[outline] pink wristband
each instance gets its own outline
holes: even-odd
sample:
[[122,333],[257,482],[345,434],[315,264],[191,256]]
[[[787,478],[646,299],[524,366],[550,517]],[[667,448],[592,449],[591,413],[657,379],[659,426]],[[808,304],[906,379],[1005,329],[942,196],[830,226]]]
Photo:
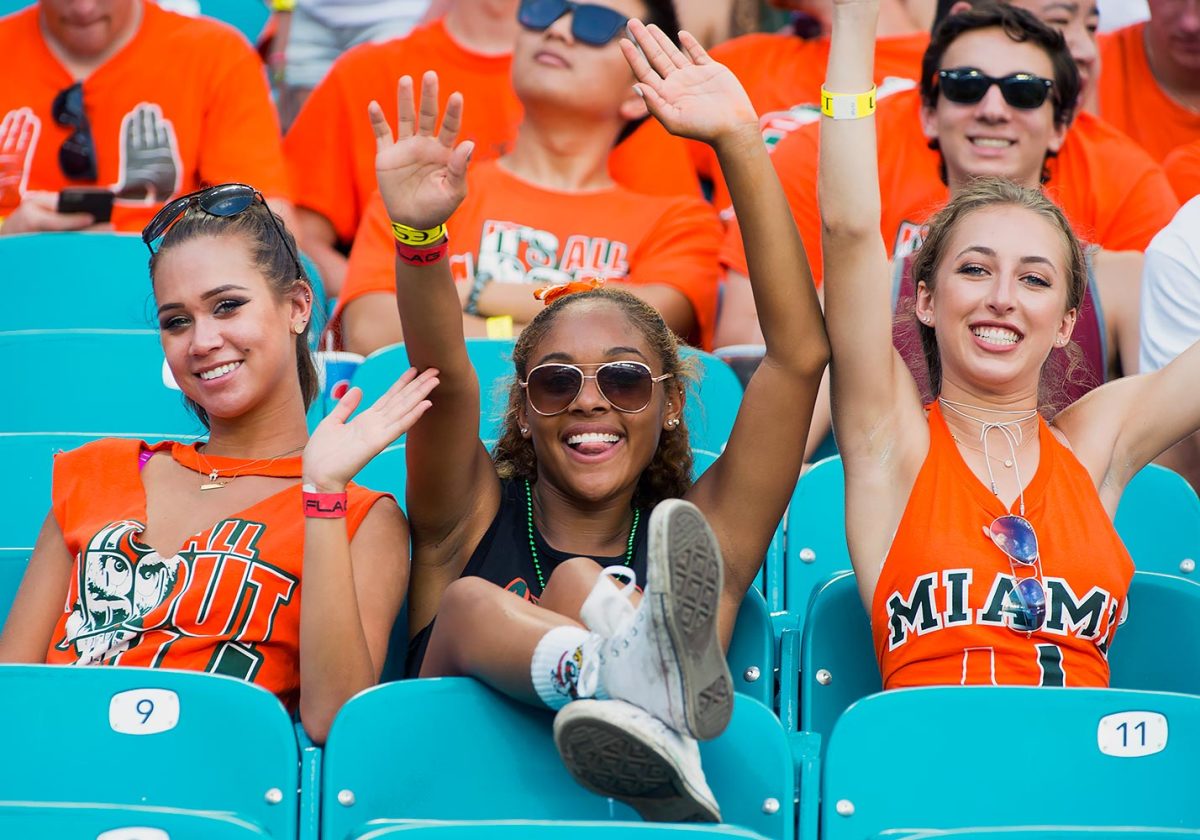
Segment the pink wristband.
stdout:
[[413,247],[396,241],[396,252],[399,259],[412,266],[423,266],[435,264],[445,258],[448,252],[448,240],[444,239],[441,243],[432,247]]
[[304,515],[309,518],[337,519],[346,517],[348,508],[348,498],[346,492],[338,493],[321,493],[302,490]]

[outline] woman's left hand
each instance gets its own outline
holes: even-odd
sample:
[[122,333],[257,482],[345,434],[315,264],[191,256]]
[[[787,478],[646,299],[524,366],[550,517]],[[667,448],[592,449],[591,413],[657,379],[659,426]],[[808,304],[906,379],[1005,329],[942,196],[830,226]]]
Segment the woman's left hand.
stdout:
[[627,24],[632,41],[622,38],[620,46],[639,83],[637,87],[650,111],[671,133],[713,144],[740,132],[759,134],[758,117],[742,85],[728,68],[710,58],[698,41],[686,31],[678,33],[683,52],[656,25],[646,26],[634,17]]
[[303,483],[315,485],[320,492],[340,492],[367,463],[410,429],[432,404],[427,397],[439,383],[437,369],[429,368],[419,374],[411,367],[395,384],[370,407],[351,420],[346,422],[362,400],[362,389],[352,387],[314,431],[303,453]]

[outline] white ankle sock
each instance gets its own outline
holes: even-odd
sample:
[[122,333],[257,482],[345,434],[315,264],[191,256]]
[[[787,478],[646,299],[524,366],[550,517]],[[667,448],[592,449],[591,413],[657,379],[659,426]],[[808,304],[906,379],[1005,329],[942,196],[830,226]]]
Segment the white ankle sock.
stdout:
[[599,668],[595,660],[600,638],[577,626],[558,626],[546,633],[536,646],[531,662],[531,678],[533,686],[539,697],[550,709],[557,710],[576,698],[597,696]]

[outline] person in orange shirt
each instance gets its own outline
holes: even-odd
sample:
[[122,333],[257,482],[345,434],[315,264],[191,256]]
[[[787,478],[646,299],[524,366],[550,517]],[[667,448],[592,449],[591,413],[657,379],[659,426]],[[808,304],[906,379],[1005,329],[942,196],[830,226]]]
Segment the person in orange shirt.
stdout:
[[[913,268],[917,289],[915,317],[937,401],[923,406],[910,372],[890,341],[894,314],[885,294],[889,271],[887,243],[878,235],[881,207],[874,118],[845,106],[872,86],[871,57],[875,2],[838,0],[826,89],[832,93],[832,117],[821,120],[820,209],[825,249],[825,315],[831,343],[834,425],[846,475],[846,531],[859,590],[871,620],[884,687],[947,684],[1107,686],[1107,654],[1126,606],[1133,565],[1111,522],[1128,481],[1171,444],[1200,427],[1200,347],[1193,346],[1160,372],[1105,383],[1047,422],[1042,416],[1043,367],[1052,350],[1070,342],[1087,279],[1083,251],[1065,215],[1041,191],[985,177],[961,189],[931,222]],[[1050,109],[1055,93],[1048,56],[1031,43],[1007,44],[1008,55],[998,51],[977,36],[946,51],[955,64],[970,56],[982,66],[1005,58],[1029,67],[1029,75],[973,78],[966,89],[943,69],[937,78],[942,98],[1014,100],[1027,110]]]
[[[828,57],[828,29],[831,10],[825,0],[773,0],[772,5],[799,12],[820,23],[822,31],[819,37],[802,37],[801,32],[758,33],[741,36],[714,48],[712,57],[730,68],[746,88],[759,115],[764,140],[771,149],[791,132],[816,120],[822,74]],[[922,0],[884,0],[876,46],[876,82],[886,88],[896,81],[916,82],[933,15],[932,4]],[[690,148],[698,176],[712,183],[712,202],[722,214],[730,210],[729,196],[710,147],[694,142]]]
[[69,187],[103,188],[115,194],[110,222],[117,231],[139,231],[169,198],[198,188],[201,184],[237,180],[253,182],[287,218],[291,213],[291,189],[283,160],[278,124],[259,57],[240,35],[222,23],[179,16],[144,0],[104,0],[86,5],[67,0],[43,0],[0,21],[0,48],[10,69],[10,81],[0,87],[0,234],[87,229],[97,221],[89,213],[59,213],[57,192]]
[[392,497],[353,485],[351,478],[379,450],[405,432],[431,404],[426,398],[437,383],[436,371],[408,372],[379,402],[347,423],[362,394],[353,388],[309,437],[305,410],[318,393],[317,374],[308,347],[313,292],[296,256],[294,240],[257,191],[243,184],[223,184],[177,199],[155,216],[142,235],[152,253],[150,270],[166,364],[209,435],[201,444],[102,439],[55,458],[52,504],[0,639],[0,661],[177,668],[223,674],[253,682],[271,691],[300,716],[312,740],[323,742],[339,706],[378,680],[408,579],[408,527]]
[[1192,0],[1149,0],[1150,19],[1100,36],[1100,60],[1103,71],[1099,78],[1097,102],[1099,115],[1138,142],[1158,161],[1163,161],[1171,151],[1200,137],[1200,7]]
[[[710,207],[699,197],[655,197],[635,194],[612,182],[606,164],[613,143],[630,121],[645,116],[645,104],[632,90],[632,76],[614,39],[622,33],[627,14],[642,16],[677,31],[671,2],[628,0],[590,7],[607,15],[575,16],[565,3],[541,0],[524,4],[522,13],[550,8],[564,13],[552,21],[527,17],[514,51],[513,81],[526,113],[511,154],[472,169],[471,195],[451,220],[455,273],[463,299],[464,327],[468,335],[488,335],[488,319],[513,319],[499,327],[505,334],[525,326],[541,306],[530,293],[538,285],[597,276],[637,295],[657,309],[675,332],[701,346],[710,345],[716,310],[720,225]],[[377,196],[365,215],[351,255],[346,285],[333,320],[340,323],[346,348],[363,355],[403,338],[394,303],[394,243],[382,201]],[[581,28],[576,21],[607,21],[604,31]]]
[[[453,91],[463,92],[471,106],[464,114],[463,135],[476,143],[476,160],[497,158],[511,149],[522,118],[522,107],[511,77],[512,46],[517,36],[517,0],[452,0],[444,18],[418,28],[405,38],[357,47],[340,58],[310,96],[284,138],[284,149],[297,188],[301,242],[319,267],[330,295],[340,295],[346,272],[346,257],[375,188],[374,141],[362,118],[370,101],[380,102],[390,120],[395,118],[393,80],[407,74],[417,79],[427,69],[435,69],[441,78],[442,102]],[[633,190],[657,195],[701,194],[683,142],[670,136],[651,120],[625,136],[611,152],[609,168],[614,180]]]
[[1164,169],[1180,201],[1185,203],[1195,196],[1200,194],[1200,138],[1198,140],[1177,149],[1169,155],[1164,163]]

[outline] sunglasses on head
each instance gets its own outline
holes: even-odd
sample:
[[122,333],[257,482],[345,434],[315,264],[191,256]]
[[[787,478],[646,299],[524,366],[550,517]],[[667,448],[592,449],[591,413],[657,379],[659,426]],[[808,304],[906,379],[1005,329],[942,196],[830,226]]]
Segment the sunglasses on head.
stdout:
[[612,8],[592,3],[578,3],[571,0],[523,0],[518,10],[518,22],[525,28],[536,31],[543,31],[566,14],[572,13],[571,32],[575,40],[594,46],[604,46],[621,33],[628,22],[628,18]]
[[1027,73],[1016,73],[1001,77],[989,76],[974,68],[958,68],[938,71],[939,87],[943,95],[950,101],[961,104],[973,104],[981,101],[993,84],[999,86],[1004,99],[1010,106],[1020,109],[1036,109],[1044,103],[1054,85],[1052,80]]
[[[1011,563],[1027,568],[1035,567],[1040,559],[1036,534],[1031,523],[1022,516],[1006,515],[995,519],[987,529],[988,535],[996,545],[1009,559]],[[1015,631],[1030,634],[1043,627],[1046,616],[1046,591],[1039,577],[1017,578],[1004,603],[1003,610],[1010,618],[1010,627]],[[1012,568],[1016,576],[1016,565]]]
[[303,275],[297,256],[262,194],[246,184],[231,183],[214,186],[182,196],[168,203],[156,214],[142,231],[142,239],[152,254],[156,253],[155,245],[166,233],[173,223],[192,206],[199,206],[205,213],[222,218],[235,216],[245,211],[257,201],[262,204],[272,224],[292,259],[296,270],[296,278],[301,279]]
[[602,397],[617,410],[626,413],[637,413],[646,409],[651,401],[654,384],[672,377],[670,373],[654,377],[648,365],[633,361],[617,361],[597,365],[594,375],[585,375],[579,366],[561,363],[548,363],[534,367],[520,384],[526,391],[531,406],[539,415],[552,416],[565,412],[582,391],[585,380],[594,379]]
[[76,82],[58,93],[52,102],[51,115],[58,124],[74,129],[60,147],[58,157],[60,169],[68,179],[94,182],[98,177],[98,168],[95,144],[84,107],[82,82]]

